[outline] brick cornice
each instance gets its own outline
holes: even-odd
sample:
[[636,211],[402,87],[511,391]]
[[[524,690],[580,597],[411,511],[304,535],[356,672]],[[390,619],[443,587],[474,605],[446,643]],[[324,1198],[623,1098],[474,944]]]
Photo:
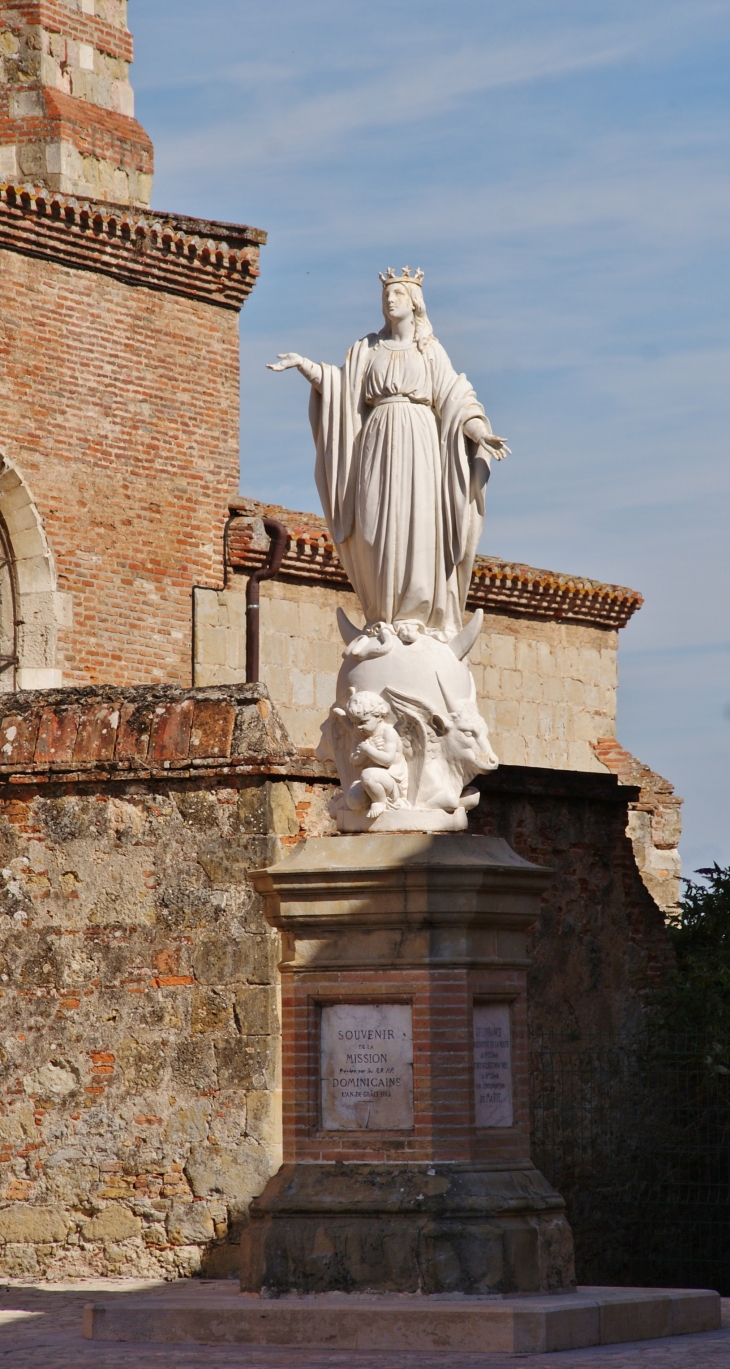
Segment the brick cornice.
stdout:
[[[628,588],[509,562],[490,556],[477,556],[466,607],[533,618],[584,623],[589,626],[611,629],[623,628],[643,602],[642,594]],[[245,572],[258,568],[266,558],[268,541],[258,535],[250,519],[265,516],[275,516],[287,526],[289,539],[280,577],[294,582],[317,583],[345,589],[351,588],[323,519],[315,515],[305,514],[243,498],[231,501],[231,512],[236,515],[228,530],[228,562],[233,569]]]
[[129,284],[178,295],[239,311],[259,276],[259,247],[266,242],[266,233],[251,227],[163,214],[62,195],[40,188],[0,183],[0,247],[23,255],[50,260],[70,268],[90,270],[110,275]]

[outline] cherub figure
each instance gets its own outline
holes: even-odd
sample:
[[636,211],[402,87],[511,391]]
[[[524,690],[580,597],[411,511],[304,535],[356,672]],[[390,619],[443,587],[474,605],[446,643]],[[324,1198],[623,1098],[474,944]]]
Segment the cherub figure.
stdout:
[[348,808],[356,811],[368,807],[367,817],[372,820],[389,809],[407,808],[408,772],[401,739],[395,728],[386,721],[390,711],[388,705],[382,697],[369,691],[361,691],[352,694],[345,707],[346,716],[357,732],[359,739],[349,756],[355,769],[360,769],[360,777],[351,784],[346,796]]

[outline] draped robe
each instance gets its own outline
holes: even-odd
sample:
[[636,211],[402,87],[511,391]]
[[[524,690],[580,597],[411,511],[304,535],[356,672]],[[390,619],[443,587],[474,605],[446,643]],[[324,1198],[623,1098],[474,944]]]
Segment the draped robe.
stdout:
[[482,447],[465,438],[462,427],[472,417],[487,418],[466,376],[456,374],[443,347],[433,338],[421,352],[415,343],[404,346],[372,333],[352,346],[342,368],[322,363],[321,388],[312,387],[310,417],[316,448],[315,477],[327,523],[343,566],[359,598],[367,623],[419,622],[427,632],[447,641],[459,631],[484,515],[484,495],[490,462]]

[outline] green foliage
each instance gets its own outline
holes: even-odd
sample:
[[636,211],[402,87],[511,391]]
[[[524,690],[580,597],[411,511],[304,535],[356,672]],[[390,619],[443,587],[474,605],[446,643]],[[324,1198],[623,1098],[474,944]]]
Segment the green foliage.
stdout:
[[722,868],[716,862],[712,867],[696,871],[705,882],[686,881],[686,890],[678,916],[668,925],[668,933],[676,953],[676,969],[657,998],[656,1005],[663,1026],[671,1030],[730,1039],[730,867]]

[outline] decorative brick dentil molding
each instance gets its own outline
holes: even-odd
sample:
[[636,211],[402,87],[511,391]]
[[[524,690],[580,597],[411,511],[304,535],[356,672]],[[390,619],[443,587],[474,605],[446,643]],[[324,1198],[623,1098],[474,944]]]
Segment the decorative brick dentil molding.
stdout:
[[266,243],[267,233],[251,227],[163,214],[57,194],[36,186],[18,186],[0,182],[0,248],[57,262],[61,265],[104,273],[127,283],[191,298],[239,311],[259,276],[259,247]]
[[[492,556],[477,556],[466,607],[535,618],[580,622],[592,626],[616,629],[624,627],[643,602],[642,594],[632,589],[504,561]],[[249,571],[258,568],[266,558],[269,542],[257,521],[265,515],[279,518],[288,528],[289,540],[280,578],[349,588],[349,582],[323,519],[317,515],[295,512],[279,506],[242,498],[231,502],[230,508],[234,518],[228,530],[228,563],[234,570]]]

